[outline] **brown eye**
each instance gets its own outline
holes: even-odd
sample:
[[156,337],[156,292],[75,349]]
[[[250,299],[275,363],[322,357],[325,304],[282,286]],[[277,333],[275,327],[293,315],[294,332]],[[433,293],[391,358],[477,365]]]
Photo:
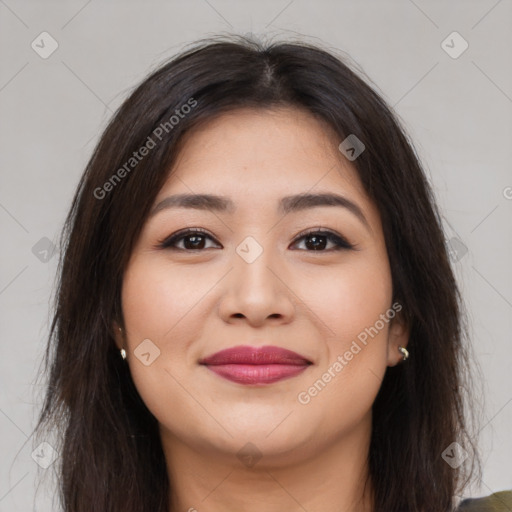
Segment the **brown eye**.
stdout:
[[[189,251],[198,250],[202,250],[209,247],[205,247],[206,240],[215,240],[204,230],[198,228],[196,229],[189,229],[184,231],[180,231],[172,235],[159,243],[157,247],[164,249],[171,249]],[[179,247],[176,245],[182,241],[183,241],[183,246]]]
[[[208,240],[215,242],[214,238],[204,230],[199,228],[180,231],[163,240],[158,243],[158,247],[162,249],[167,249],[187,251],[204,250],[212,247],[205,247]],[[300,240],[305,240],[306,251],[328,252],[342,250],[352,249],[354,246],[347,241],[342,237],[330,231],[324,230],[316,230],[300,234],[294,243],[295,246]],[[329,244],[333,244],[330,248],[326,248]],[[183,241],[183,246],[177,245]]]
[[[311,251],[329,252],[335,250],[333,251],[351,249],[355,247],[343,238],[330,231],[322,230],[315,230],[300,234],[299,237],[294,244],[303,239],[306,239],[306,250]],[[333,248],[325,250],[328,243],[334,244]]]

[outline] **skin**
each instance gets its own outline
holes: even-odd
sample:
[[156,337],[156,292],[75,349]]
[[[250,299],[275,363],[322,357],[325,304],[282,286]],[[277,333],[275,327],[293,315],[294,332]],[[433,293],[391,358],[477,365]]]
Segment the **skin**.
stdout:
[[[365,328],[373,325],[392,305],[392,280],[379,212],[367,196],[352,164],[337,150],[341,139],[322,121],[299,109],[282,108],[270,110],[243,109],[217,117],[194,129],[184,138],[179,157],[154,204],[176,193],[211,193],[230,197],[236,205],[233,213],[177,208],[163,209],[148,219],[135,246],[124,277],[122,292],[124,331],[117,330],[116,344],[127,351],[127,364],[142,399],[158,421],[172,490],[170,511],[278,511],[367,512],[373,509],[371,480],[363,490],[368,470],[366,463],[371,433],[371,409],[387,367],[403,361],[397,346],[406,346],[409,332],[398,314],[379,331],[306,405],[298,401],[298,394],[308,390],[351,345]],[[220,350],[239,345],[273,345],[290,349],[308,358],[313,364],[297,376],[262,386],[247,386],[222,379],[197,361]],[[277,212],[277,201],[284,195],[307,193],[336,192],[360,206],[369,227],[348,209],[336,206],[322,206],[284,215]],[[313,231],[320,226],[344,237],[357,248],[335,251],[330,241],[319,250],[313,250],[314,240],[296,237],[304,230]],[[159,242],[182,228],[199,227],[209,231],[196,251],[189,238],[176,242],[183,251],[157,248]],[[264,251],[252,264],[240,257],[235,248],[251,235]],[[138,345],[147,338],[161,352],[147,367],[136,355]],[[236,455],[250,442],[244,453],[262,456],[254,465]]]

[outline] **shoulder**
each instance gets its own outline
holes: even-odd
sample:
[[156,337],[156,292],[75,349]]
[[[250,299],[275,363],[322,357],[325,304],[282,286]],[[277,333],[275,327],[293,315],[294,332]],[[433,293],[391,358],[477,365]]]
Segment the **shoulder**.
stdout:
[[512,512],[512,490],[508,490],[495,493],[489,496],[481,498],[469,498],[462,501],[456,511],[457,512]]

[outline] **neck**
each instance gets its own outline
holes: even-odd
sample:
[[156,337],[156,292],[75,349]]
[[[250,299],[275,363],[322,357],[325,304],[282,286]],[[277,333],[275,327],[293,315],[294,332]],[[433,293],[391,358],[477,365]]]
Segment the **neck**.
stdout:
[[372,512],[374,508],[371,479],[364,486],[368,476],[367,460],[371,430],[371,418],[350,433],[330,443],[318,443],[318,439],[313,439],[310,445],[316,445],[316,450],[309,446],[299,447],[290,454],[267,454],[262,446],[262,457],[251,467],[246,467],[234,453],[219,452],[212,448],[195,448],[181,442],[167,432],[162,431],[162,440],[167,463],[171,493],[170,512],[259,512],[263,509],[267,512],[300,512],[318,510],[325,512]]

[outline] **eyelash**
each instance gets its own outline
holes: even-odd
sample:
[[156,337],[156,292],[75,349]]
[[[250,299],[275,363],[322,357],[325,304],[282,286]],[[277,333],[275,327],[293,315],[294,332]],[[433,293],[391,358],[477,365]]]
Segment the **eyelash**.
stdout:
[[[309,230],[299,233],[293,243],[296,243],[303,238],[314,235],[320,235],[327,238],[331,242],[335,244],[335,248],[316,251],[317,250],[305,250],[305,252],[328,252],[355,249],[356,246],[350,243],[344,238],[330,231],[318,228],[313,230]],[[158,241],[156,249],[167,249],[186,252],[203,251],[207,249],[184,249],[173,246],[176,242],[180,241],[188,236],[200,234],[214,240],[212,236],[205,230],[201,228],[191,228],[179,231],[168,237],[162,240]]]

